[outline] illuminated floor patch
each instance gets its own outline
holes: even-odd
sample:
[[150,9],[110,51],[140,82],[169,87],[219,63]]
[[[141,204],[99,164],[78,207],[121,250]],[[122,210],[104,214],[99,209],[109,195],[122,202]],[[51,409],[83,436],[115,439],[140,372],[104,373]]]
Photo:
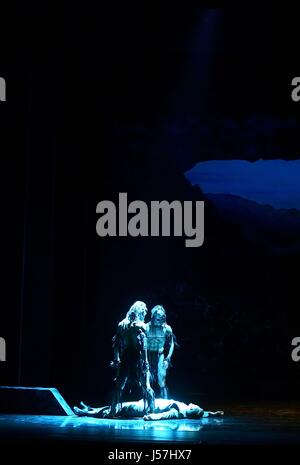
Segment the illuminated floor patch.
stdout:
[[108,419],[101,419],[70,416],[0,415],[0,440],[58,440],[70,442],[77,441],[92,442],[140,442],[147,443],[156,442],[200,444],[295,444],[300,444],[300,413],[298,409],[285,409],[281,407],[276,414],[268,408],[264,409],[238,408],[234,411],[230,412],[223,418],[210,418],[199,420],[173,420],[154,422],[146,422],[141,419],[122,420]]

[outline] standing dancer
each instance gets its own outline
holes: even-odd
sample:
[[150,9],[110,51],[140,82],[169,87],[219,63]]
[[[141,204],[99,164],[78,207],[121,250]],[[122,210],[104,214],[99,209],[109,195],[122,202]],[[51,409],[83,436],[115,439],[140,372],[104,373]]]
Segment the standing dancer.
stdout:
[[113,339],[114,360],[111,362],[111,366],[117,369],[117,374],[115,380],[115,388],[110,412],[111,416],[115,416],[118,404],[121,400],[121,396],[127,382],[137,382],[142,389],[143,393],[145,413],[151,413],[154,409],[154,392],[150,384],[150,374],[147,356],[146,339],[146,327],[144,320],[147,312],[147,308],[145,302],[137,301],[131,307],[127,313],[126,317],[118,325],[117,332]]

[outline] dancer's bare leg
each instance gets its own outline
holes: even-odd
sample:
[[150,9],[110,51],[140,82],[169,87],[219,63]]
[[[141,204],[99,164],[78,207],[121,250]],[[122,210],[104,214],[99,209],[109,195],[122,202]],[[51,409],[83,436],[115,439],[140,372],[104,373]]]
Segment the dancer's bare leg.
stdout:
[[120,402],[121,396],[126,384],[127,380],[127,376],[117,379],[116,384],[115,391],[113,397],[112,403],[111,405],[110,416],[114,417],[115,416],[116,416],[117,411],[117,407]]
[[[103,418],[107,417],[110,411],[110,407],[108,406],[98,408],[94,408],[86,406],[82,409],[75,406],[73,410],[77,416],[83,416],[94,417]],[[84,405],[82,401],[80,405]]]

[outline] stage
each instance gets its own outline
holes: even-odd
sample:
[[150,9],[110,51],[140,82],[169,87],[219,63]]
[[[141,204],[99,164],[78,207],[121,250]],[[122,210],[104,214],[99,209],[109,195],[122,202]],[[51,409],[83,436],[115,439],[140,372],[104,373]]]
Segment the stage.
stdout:
[[147,422],[142,419],[123,420],[119,419],[101,419],[72,416],[4,414],[0,415],[0,437],[1,443],[30,444],[49,443],[74,445],[79,444],[90,445],[113,444],[135,444],[139,446],[155,444],[156,448],[163,444],[168,444],[178,448],[184,445],[230,446],[241,445],[300,445],[300,404],[272,404],[267,405],[243,404],[221,406],[226,414],[221,418],[206,418],[199,420],[186,420],[151,421]]

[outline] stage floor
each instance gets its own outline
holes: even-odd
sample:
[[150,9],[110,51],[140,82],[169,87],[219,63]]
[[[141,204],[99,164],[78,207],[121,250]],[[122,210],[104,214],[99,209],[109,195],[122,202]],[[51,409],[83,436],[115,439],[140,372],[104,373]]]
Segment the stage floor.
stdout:
[[179,446],[183,444],[226,445],[300,445],[300,405],[263,405],[259,406],[243,404],[222,406],[225,412],[224,418],[210,418],[199,420],[176,420],[149,422],[139,419],[121,420],[86,418],[88,417],[64,416],[0,415],[0,442],[20,442],[33,441],[37,443],[41,441],[50,441],[74,444],[78,441],[82,443],[153,443],[171,443]]

